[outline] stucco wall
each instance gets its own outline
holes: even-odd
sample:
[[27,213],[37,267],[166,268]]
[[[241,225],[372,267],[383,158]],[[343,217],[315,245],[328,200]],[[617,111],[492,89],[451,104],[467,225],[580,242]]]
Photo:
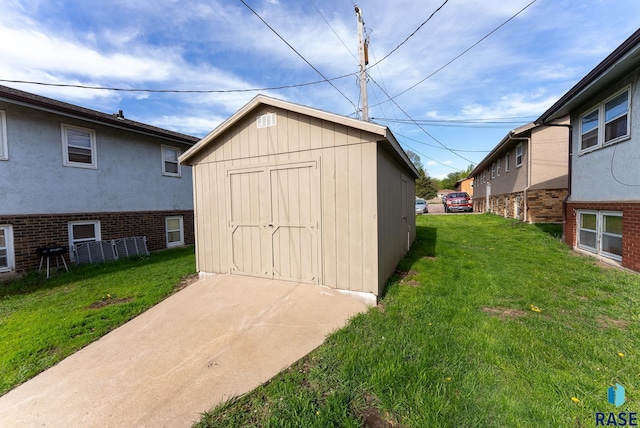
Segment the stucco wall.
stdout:
[[[0,102],[0,110],[6,111],[6,118],[9,160],[0,162],[0,215],[169,210],[193,210],[191,167],[182,166],[182,178],[162,176],[161,143],[187,150],[188,146],[164,141],[157,138],[134,133],[4,102]],[[96,144],[97,169],[76,168],[63,166],[63,154],[61,136],[61,124],[68,124],[96,130]]]
[[[609,86],[606,90],[573,112],[571,118],[573,129],[572,186],[570,201],[636,201],[640,200],[640,156],[640,90],[638,68],[614,85]],[[580,131],[579,121],[580,115],[586,112],[597,104],[624,87],[632,82],[630,118],[631,131],[629,139],[580,155]]]

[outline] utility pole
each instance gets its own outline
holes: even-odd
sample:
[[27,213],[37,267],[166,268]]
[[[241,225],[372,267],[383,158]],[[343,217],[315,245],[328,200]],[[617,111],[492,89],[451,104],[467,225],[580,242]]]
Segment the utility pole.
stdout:
[[358,47],[360,64],[360,85],[362,105],[362,119],[369,122],[367,89],[367,81],[366,66],[368,63],[368,40],[366,40],[364,29],[364,22],[362,16],[362,9],[355,5],[355,10],[358,23],[358,31],[359,43]]

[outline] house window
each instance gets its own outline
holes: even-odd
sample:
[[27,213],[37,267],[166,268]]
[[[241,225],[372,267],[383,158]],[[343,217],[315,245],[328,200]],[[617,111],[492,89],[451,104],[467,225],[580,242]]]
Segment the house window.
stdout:
[[496,162],[496,172],[497,176],[500,176],[500,173],[501,161],[499,158]]
[[167,248],[177,246],[184,245],[183,216],[177,216],[175,217],[168,217],[165,219],[166,227],[166,242]]
[[75,245],[85,242],[97,241],[101,240],[100,221],[83,221],[69,222],[68,226],[69,244],[71,259],[74,260],[73,249]]
[[521,143],[516,146],[516,167],[518,168],[522,166],[523,156],[523,144]]
[[8,145],[7,140],[6,119],[6,114],[4,111],[0,111],[0,160],[8,160]]
[[494,179],[496,175],[496,163],[494,162],[491,167],[491,179]]
[[94,130],[82,128],[70,125],[62,124],[63,160],[64,166],[97,169],[96,148],[96,136]]
[[510,168],[509,157],[510,159],[510,152],[507,152],[506,156],[505,157],[505,172],[508,173]]
[[578,211],[578,247],[587,251],[620,261],[622,258],[622,213],[618,212],[584,211]]
[[178,148],[162,145],[162,159],[163,165],[162,174],[166,176],[181,177],[181,170],[178,158],[180,154],[180,150]]
[[13,237],[11,225],[0,225],[0,272],[9,272],[15,268],[14,263]]
[[629,107],[630,88],[628,87],[622,91],[607,99],[580,117],[580,151],[585,152],[625,139],[630,135],[630,130],[628,117]]

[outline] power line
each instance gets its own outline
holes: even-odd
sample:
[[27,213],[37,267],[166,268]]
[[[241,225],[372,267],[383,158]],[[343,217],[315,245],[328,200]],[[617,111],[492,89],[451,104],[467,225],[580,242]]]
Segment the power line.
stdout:
[[457,171],[457,168],[453,167],[452,166],[442,162],[436,160],[428,156],[405,143],[404,145],[407,147],[411,150],[420,155],[420,156],[437,163],[441,165]]
[[[442,150],[447,150],[447,149],[440,146],[438,146],[421,141],[407,136],[400,133],[394,133],[395,136],[399,136],[412,141],[420,144],[426,146]],[[470,150],[452,149],[448,149],[451,151],[456,152],[460,152],[465,153],[463,152],[472,153],[488,153],[491,151],[489,150]]]
[[511,129],[516,124],[522,124],[522,122],[455,122],[439,121],[417,120],[414,121],[401,119],[398,120],[394,119],[385,119],[376,117],[371,120],[383,122],[405,124],[414,124],[418,123],[435,127],[462,128],[491,129],[502,129],[507,128]]
[[[413,85],[385,101],[384,102],[392,101],[394,99],[414,88],[433,76],[457,60],[490,36],[508,23],[536,2],[538,0],[533,0],[523,8],[519,11],[483,37],[468,48],[463,51],[441,67],[436,70],[424,78]],[[370,107],[376,107],[376,105]]]
[[[419,119],[414,120],[419,123],[455,123],[482,124],[486,123],[491,124],[521,124],[523,121],[514,121],[514,119],[534,119],[538,116],[522,116],[518,117],[492,118],[480,118],[458,119]],[[375,119],[377,120],[393,122],[407,122],[407,119],[387,118],[380,118],[376,117]]]
[[351,104],[352,104],[357,112],[358,107],[336,86],[321,72],[314,66],[301,54],[288,42],[272,27],[252,8],[243,0],[239,1],[244,5],[257,17],[277,36],[291,49],[304,61],[337,91]]
[[0,82],[26,84],[55,87],[64,87],[97,90],[105,90],[125,92],[163,93],[230,93],[253,92],[258,92],[272,90],[277,90],[301,87],[324,83],[328,83],[358,74],[355,72],[333,78],[299,84],[295,84],[272,87],[238,89],[220,90],[222,89],[205,90],[188,90],[166,89],[153,89],[131,88],[126,88],[86,85],[74,84],[69,84],[51,83],[22,80],[0,79]]
[[452,150],[436,138],[431,134],[422,126],[413,119],[394,99],[390,97],[386,91],[374,80],[376,79],[371,78],[371,81],[375,83],[382,91],[398,108],[398,109],[404,113],[406,117],[410,119],[414,125],[418,126],[421,130],[433,140],[440,145],[455,155],[468,162],[472,164],[476,163],[472,161],[459,154]]
[[325,17],[322,13],[321,11],[313,1],[314,0],[309,0],[309,1],[313,6],[318,13],[329,27],[337,38],[339,39],[342,44],[356,61],[357,62],[359,62],[358,58],[355,56],[351,50],[342,39],[338,34],[333,27]]
[[386,59],[403,45],[421,29],[425,25],[444,7],[448,0],[445,0],[427,19],[423,22],[408,36],[397,46],[393,49],[387,54],[379,61],[367,68],[371,68],[377,65]]

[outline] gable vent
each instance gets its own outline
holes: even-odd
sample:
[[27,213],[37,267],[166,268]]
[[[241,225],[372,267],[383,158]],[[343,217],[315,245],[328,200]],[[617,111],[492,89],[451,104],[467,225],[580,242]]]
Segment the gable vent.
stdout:
[[276,118],[276,114],[274,113],[271,113],[263,115],[257,117],[257,129],[269,127],[276,126],[277,123]]

